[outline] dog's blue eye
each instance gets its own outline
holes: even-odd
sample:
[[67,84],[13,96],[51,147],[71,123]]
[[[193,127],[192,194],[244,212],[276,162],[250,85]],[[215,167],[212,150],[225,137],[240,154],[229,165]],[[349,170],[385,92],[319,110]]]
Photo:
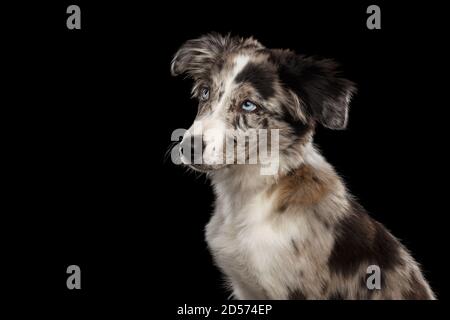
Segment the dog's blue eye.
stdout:
[[209,98],[209,89],[205,87],[205,88],[202,89],[200,95],[200,99],[204,101],[208,100]]
[[254,103],[248,100],[246,100],[241,106],[242,109],[248,112],[254,111],[257,107]]

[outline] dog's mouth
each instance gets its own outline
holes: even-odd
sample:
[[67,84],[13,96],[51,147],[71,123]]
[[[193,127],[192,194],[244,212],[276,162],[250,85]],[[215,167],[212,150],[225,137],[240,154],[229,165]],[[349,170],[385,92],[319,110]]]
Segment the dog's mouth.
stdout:
[[227,165],[225,164],[196,164],[190,163],[192,164],[187,164],[189,167],[196,171],[205,173],[218,170],[225,167]]
[[183,154],[181,147],[179,150],[180,154],[181,164],[185,165],[194,170],[200,172],[204,172],[204,173],[213,171],[218,170],[226,166],[227,164],[217,161],[212,163],[208,163],[201,153],[196,153],[192,152],[192,154]]

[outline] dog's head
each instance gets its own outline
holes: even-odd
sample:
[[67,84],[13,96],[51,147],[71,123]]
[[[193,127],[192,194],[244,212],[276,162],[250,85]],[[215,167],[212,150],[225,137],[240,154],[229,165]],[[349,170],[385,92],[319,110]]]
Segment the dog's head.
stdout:
[[286,155],[311,140],[315,125],[319,123],[328,128],[335,129],[344,129],[347,123],[349,103],[355,88],[352,82],[339,76],[337,64],[333,61],[298,55],[289,50],[271,49],[266,48],[253,38],[244,39],[236,37],[209,34],[196,39],[187,41],[174,56],[171,67],[172,75],[185,74],[194,80],[193,95],[199,102],[198,113],[194,125],[187,131],[183,143],[196,135],[195,126],[201,127],[200,148],[201,164],[190,164],[197,170],[205,171],[221,168],[225,165],[223,160],[224,144],[227,139],[234,139],[245,134],[251,129],[279,129],[279,148],[280,156]]

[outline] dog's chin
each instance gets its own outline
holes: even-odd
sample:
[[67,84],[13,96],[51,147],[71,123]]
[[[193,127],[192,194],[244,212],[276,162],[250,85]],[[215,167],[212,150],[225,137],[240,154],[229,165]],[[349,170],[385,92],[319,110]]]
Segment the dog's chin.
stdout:
[[188,164],[189,167],[194,170],[200,172],[206,173],[219,170],[225,167],[227,165],[225,164]]

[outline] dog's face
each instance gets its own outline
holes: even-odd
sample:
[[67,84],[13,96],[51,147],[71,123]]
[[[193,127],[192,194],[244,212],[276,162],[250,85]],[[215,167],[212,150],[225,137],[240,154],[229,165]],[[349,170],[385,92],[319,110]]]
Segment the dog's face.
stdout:
[[[200,128],[201,154],[202,164],[193,164],[187,159],[191,166],[200,171],[205,171],[222,168],[224,164],[224,147],[228,140],[236,140],[245,135],[252,129],[267,129],[270,137],[271,129],[279,129],[279,146],[280,158],[298,150],[299,145],[304,144],[311,140],[316,122],[333,129],[342,129],[346,127],[349,101],[355,90],[353,83],[339,76],[336,63],[325,59],[320,60],[298,55],[288,50],[268,49],[252,38],[244,39],[213,34],[187,41],[177,52],[172,62],[171,70],[173,75],[186,74],[194,80],[193,94],[199,101],[198,113],[194,123],[183,139],[191,141],[190,137],[198,135],[195,128]],[[233,152],[246,152],[246,159],[252,147],[247,144],[243,150]]]

